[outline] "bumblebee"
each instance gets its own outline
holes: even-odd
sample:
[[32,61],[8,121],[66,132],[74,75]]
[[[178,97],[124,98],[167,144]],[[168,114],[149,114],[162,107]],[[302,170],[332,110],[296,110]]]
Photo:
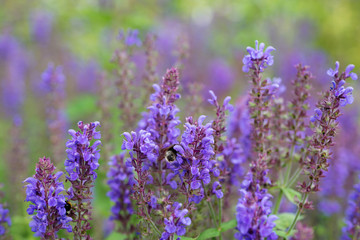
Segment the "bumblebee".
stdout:
[[160,161],[165,158],[166,161],[170,163],[176,162],[175,161],[178,154],[178,152],[173,147],[177,145],[175,144],[172,145],[166,148],[161,150],[161,153],[158,160]]
[[72,205],[70,201],[66,200],[65,203],[66,216],[67,215],[69,215],[67,214],[71,211]]
[[177,152],[173,147],[169,149],[165,152],[165,160],[170,163],[174,162],[176,160]]

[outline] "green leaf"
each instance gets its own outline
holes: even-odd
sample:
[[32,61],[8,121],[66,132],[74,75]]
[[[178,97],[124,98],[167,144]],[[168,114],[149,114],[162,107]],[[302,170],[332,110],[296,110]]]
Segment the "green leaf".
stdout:
[[178,239],[176,238],[180,237],[181,240],[196,240],[197,238],[186,237],[184,236],[180,236],[176,235],[175,233],[174,239]]
[[220,231],[218,229],[214,228],[209,228],[211,229],[207,229],[200,234],[196,239],[199,240],[204,240],[214,237],[218,237],[220,235]]
[[301,199],[301,193],[291,188],[281,187],[281,189],[286,197],[291,203],[296,204],[295,197],[296,195],[297,199]]
[[228,231],[228,230],[236,227],[237,223],[236,219],[233,219],[227,222],[221,223],[220,233],[221,232],[223,232]]
[[[281,237],[283,237],[287,239],[295,234],[296,230],[292,230],[288,235],[287,233],[287,229],[289,228],[293,221],[295,217],[295,214],[293,213],[280,213],[282,214],[277,214],[278,219],[274,221],[276,225],[275,229],[274,230],[277,235]],[[300,215],[297,220],[300,220],[304,217]]]
[[128,236],[124,234],[116,232],[112,232],[106,239],[107,240],[123,240],[128,239]]
[[[277,214],[278,219],[274,221],[276,225],[276,228],[282,230],[286,230],[292,223],[295,217],[295,214],[293,213],[279,213],[281,214]],[[300,215],[298,218],[298,220],[301,220],[303,217]]]

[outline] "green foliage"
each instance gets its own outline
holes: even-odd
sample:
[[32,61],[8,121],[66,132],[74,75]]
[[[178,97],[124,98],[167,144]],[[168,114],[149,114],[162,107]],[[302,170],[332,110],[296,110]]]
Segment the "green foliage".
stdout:
[[[293,221],[295,217],[295,214],[293,213],[281,213],[276,215],[280,219],[278,219],[274,221],[276,225],[275,229],[274,230],[278,236],[283,237],[286,239],[287,239],[295,234],[296,230],[292,230],[288,235],[287,230],[289,228]],[[300,220],[304,217],[300,216],[299,216],[298,220]]]
[[281,192],[282,190],[284,194],[289,201],[294,204],[298,204],[296,202],[297,199],[299,201],[301,198],[301,193],[291,188],[287,187],[281,187]]

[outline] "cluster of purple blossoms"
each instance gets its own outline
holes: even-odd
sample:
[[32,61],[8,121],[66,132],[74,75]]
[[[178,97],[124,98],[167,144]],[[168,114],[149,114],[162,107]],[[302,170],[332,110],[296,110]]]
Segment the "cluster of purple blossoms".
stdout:
[[271,46],[267,47],[264,53],[265,44],[263,43],[259,43],[256,39],[255,44],[255,49],[251,47],[247,47],[246,51],[247,50],[249,54],[244,57],[243,60],[243,65],[244,63],[243,70],[245,72],[249,72],[250,68],[251,69],[255,70],[257,67],[259,71],[263,73],[264,69],[273,64],[273,57],[270,53],[276,49]]
[[[194,121],[192,117],[188,117],[184,126],[185,128],[180,145],[177,145],[173,148],[178,152],[177,161],[174,165],[175,173],[179,174],[181,179],[188,185],[182,191],[186,192],[188,198],[196,203],[199,203],[203,197],[204,192],[203,185],[208,185],[211,181],[211,172],[214,177],[219,177],[220,171],[216,164],[217,162],[213,158],[215,153],[213,148],[214,140],[212,123],[210,122],[203,126],[203,122],[207,116],[203,115],[199,117],[198,121]],[[193,192],[193,190],[197,190],[197,194],[190,196],[188,192]],[[218,197],[222,197],[222,193],[216,192]],[[185,186],[183,181],[180,186]],[[221,186],[219,185],[215,187]]]
[[[335,79],[340,79],[337,81],[332,81],[332,85],[330,88],[336,98],[339,99],[339,105],[341,106],[345,106],[348,104],[352,104],[354,99],[352,95],[353,88],[351,87],[346,87],[346,89],[343,85],[347,82],[344,80],[350,77],[354,80],[357,80],[358,77],[357,77],[356,73],[350,72],[354,69],[355,65],[351,64],[347,66],[345,72],[339,75],[339,68],[340,64],[337,60],[335,64],[335,69],[331,69],[331,67],[327,72],[327,74]],[[314,116],[311,117],[311,121],[314,122],[317,120],[320,121],[322,117],[322,112],[318,107],[317,109],[316,107]]]
[[[78,124],[80,131],[76,131],[71,128],[68,132],[72,137],[72,139],[69,139],[66,144],[67,149],[66,152],[68,157],[65,163],[65,168],[69,175],[68,178],[70,181],[74,181],[78,179],[80,175],[84,173],[82,168],[85,164],[88,168],[86,174],[92,175],[95,180],[97,176],[95,171],[99,166],[98,161],[100,157],[100,151],[97,147],[102,143],[100,142],[101,135],[99,131],[96,131],[96,127],[100,125],[99,121],[88,124],[84,124],[81,120]],[[97,140],[91,145],[90,143],[92,139]]]
[[6,229],[5,224],[8,224],[6,225],[11,226],[11,220],[9,214],[9,210],[5,208],[3,204],[0,204],[0,237],[4,235],[6,233]]
[[54,173],[55,169],[49,158],[39,158],[39,162],[36,167],[36,174],[32,177],[27,178],[24,182],[26,182],[26,201],[30,201],[33,205],[30,205],[26,212],[30,215],[36,214],[32,218],[30,225],[32,231],[35,232],[35,236],[41,237],[45,239],[55,239],[57,232],[61,229],[66,229],[69,233],[73,230],[69,223],[73,218],[66,216],[65,201],[65,196],[61,192],[65,191],[63,183],[58,181],[59,177],[63,174],[62,172]]
[[260,161],[253,162],[253,165],[242,183],[240,191],[241,196],[236,207],[237,230],[240,231],[235,234],[235,238],[240,240],[247,239],[267,239],[272,240],[277,239],[277,234],[272,230],[275,226],[274,222],[277,218],[277,216],[271,214],[272,201],[271,201],[272,197],[263,186],[272,184],[271,183],[270,179],[266,176],[268,171],[265,162],[260,159]]
[[346,226],[342,229],[343,233],[341,240],[345,240],[358,239],[360,235],[360,230],[359,232],[360,224],[360,213],[359,209],[360,199],[360,183],[359,183],[354,186],[354,190],[355,191],[350,194],[348,203],[348,207],[346,211],[346,215],[345,220]]
[[167,204],[166,209],[167,213],[170,213],[170,216],[164,219],[165,229],[165,230],[162,234],[160,240],[167,240],[176,233],[179,237],[185,235],[186,231],[186,226],[188,226],[192,223],[190,217],[185,217],[188,213],[189,212],[186,208],[182,209],[181,210],[182,205],[181,203],[175,202],[172,206]]
[[109,165],[111,166],[108,172],[107,176],[109,180],[107,182],[110,188],[110,190],[107,195],[110,199],[110,200],[116,204],[111,208],[112,213],[111,220],[117,220],[121,222],[125,225],[127,224],[122,220],[128,220],[127,217],[131,214],[133,214],[133,210],[132,203],[130,197],[132,185],[134,184],[134,179],[133,168],[130,162],[126,161],[125,163],[125,151],[124,153],[117,155],[112,156]]
[[142,45],[142,41],[140,39],[138,35],[139,35],[139,31],[136,29],[128,29],[126,33],[125,32],[124,30],[120,30],[118,37],[118,39],[124,41],[125,45],[130,46],[137,45],[135,46],[139,47]]
[[[151,133],[145,130],[140,130],[139,133],[133,132],[131,132],[131,134],[127,132],[123,133],[125,138],[122,145],[122,150],[126,150],[135,151],[135,149],[139,150],[140,151],[136,153],[141,155],[142,160],[141,164],[142,166],[142,170],[148,170],[148,166],[145,162],[144,166],[142,163],[147,159],[151,162],[155,162],[157,158],[157,154],[155,153],[158,148],[156,144],[154,142],[151,137]],[[133,158],[133,156],[130,157]]]

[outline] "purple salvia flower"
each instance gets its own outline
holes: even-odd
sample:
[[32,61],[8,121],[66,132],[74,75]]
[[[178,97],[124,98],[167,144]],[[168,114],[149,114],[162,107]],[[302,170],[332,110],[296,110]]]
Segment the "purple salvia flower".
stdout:
[[6,231],[6,224],[9,228],[11,225],[11,220],[9,214],[9,210],[5,208],[3,204],[0,204],[0,237],[4,235],[5,235]]
[[140,217],[143,217],[151,221],[149,217],[149,207],[156,207],[156,201],[152,197],[154,194],[146,189],[146,185],[152,180],[151,176],[148,171],[149,167],[146,163],[150,162],[154,162],[158,157],[157,153],[158,151],[157,146],[152,139],[151,135],[148,131],[144,130],[140,130],[138,133],[134,132],[128,133],[127,131],[123,134],[125,138],[124,138],[122,146],[122,150],[129,150],[130,155],[130,159],[127,165],[133,167],[136,173],[136,177],[134,180],[131,195],[136,202],[137,207],[136,212]]
[[341,238],[341,240],[345,240],[358,239],[360,234],[358,230],[360,226],[360,213],[359,209],[360,199],[360,183],[359,183],[354,186],[354,191],[350,194],[348,202],[348,207],[346,211],[345,221],[346,225],[342,230],[343,234]]
[[142,45],[142,41],[140,39],[138,35],[139,35],[139,31],[136,29],[128,29],[126,33],[125,32],[124,30],[120,30],[118,37],[118,39],[123,41],[125,45],[130,46],[137,45],[135,46],[139,47]]
[[125,162],[125,153],[120,154],[112,156],[109,164],[110,168],[107,174],[108,180],[108,184],[111,190],[106,194],[115,205],[111,209],[112,216],[109,219],[119,221],[121,226],[126,226],[128,222],[133,211],[132,203],[130,198],[132,185],[134,184],[134,179],[133,168],[130,162]]
[[65,168],[68,174],[67,180],[70,181],[72,186],[68,190],[68,197],[73,203],[73,210],[70,215],[75,223],[74,232],[75,238],[80,238],[85,237],[86,239],[90,238],[86,231],[92,228],[89,222],[91,219],[91,204],[92,194],[91,189],[93,186],[94,179],[96,179],[97,175],[95,171],[99,166],[98,160],[99,162],[100,155],[98,147],[101,143],[101,133],[95,129],[101,124],[98,122],[93,122],[85,125],[81,120],[78,123],[79,132],[72,129],[68,130],[72,138],[67,141],[66,145],[68,149],[66,150],[67,154],[67,158],[65,162]]
[[41,237],[45,239],[55,239],[57,236],[57,232],[61,229],[66,229],[69,233],[73,230],[69,223],[72,219],[66,215],[65,202],[65,196],[61,192],[65,191],[63,183],[59,182],[59,177],[64,173],[60,172],[55,174],[55,168],[50,159],[45,157],[39,159],[36,168],[36,174],[32,177],[27,178],[23,183],[27,183],[26,188],[26,201],[30,201],[33,205],[30,205],[26,212],[30,215],[36,214],[32,218],[30,225],[32,231],[35,232],[35,236]]
[[147,125],[146,130],[150,132],[154,141],[158,145],[160,149],[167,147],[173,144],[177,143],[177,138],[180,134],[180,131],[177,127],[180,123],[179,117],[175,116],[179,111],[174,102],[180,98],[180,94],[177,93],[179,86],[179,74],[177,68],[173,68],[168,70],[162,80],[160,86],[156,84],[153,85],[155,92],[150,98],[153,102],[152,106],[147,108],[151,111],[147,116]]
[[274,221],[278,218],[274,215],[271,215],[271,209],[272,205],[271,200],[272,196],[266,191],[268,190],[263,187],[271,184],[270,179],[266,176],[268,171],[264,158],[260,158],[258,161],[254,161],[242,184],[240,191],[241,196],[236,207],[237,230],[240,231],[235,234],[235,238],[240,240],[247,239],[253,239],[258,240],[267,239],[272,240],[278,238],[273,229],[275,225]]
[[[0,238],[6,234],[7,232],[7,228],[11,226],[11,219],[9,214],[9,210],[7,209],[7,205],[2,203],[0,203]],[[0,192],[0,199],[2,200],[4,196],[4,194],[1,190]],[[2,184],[0,184],[0,188],[2,188]]]
[[266,67],[267,69],[267,66],[271,66],[273,63],[273,57],[270,53],[276,49],[271,46],[267,47],[264,53],[265,44],[263,43],[259,43],[256,39],[255,44],[255,49],[247,46],[247,50],[249,54],[247,55],[243,58],[243,65],[244,63],[243,70],[245,72],[249,72],[251,68],[252,69],[255,70],[256,68],[259,72],[263,72]]
[[220,172],[216,165],[217,161],[213,159],[215,154],[213,146],[214,142],[212,124],[211,122],[203,125],[203,121],[207,117],[203,115],[199,117],[198,121],[193,121],[192,117],[188,117],[184,126],[185,128],[180,145],[177,145],[173,148],[178,152],[178,156],[175,162],[170,166],[174,171],[174,173],[178,174],[182,182],[181,182],[179,191],[186,195],[187,199],[196,203],[199,203],[204,196],[204,190],[202,186],[210,184],[212,175],[219,178]]
[[185,235],[187,226],[191,225],[191,220],[189,217],[185,217],[189,212],[187,208],[181,209],[182,205],[181,203],[175,202],[172,206],[167,204],[166,208],[166,212],[164,222],[165,226],[165,230],[162,234],[160,240],[166,240],[173,239],[174,234],[181,236]]
[[248,104],[247,105],[248,99],[246,98],[239,98],[236,102],[234,107],[234,111],[232,111],[230,115],[229,120],[227,131],[227,136],[229,139],[236,138],[240,145],[243,150],[243,154],[245,160],[249,158],[251,154],[251,137],[250,139],[251,131],[251,120],[250,118]]

